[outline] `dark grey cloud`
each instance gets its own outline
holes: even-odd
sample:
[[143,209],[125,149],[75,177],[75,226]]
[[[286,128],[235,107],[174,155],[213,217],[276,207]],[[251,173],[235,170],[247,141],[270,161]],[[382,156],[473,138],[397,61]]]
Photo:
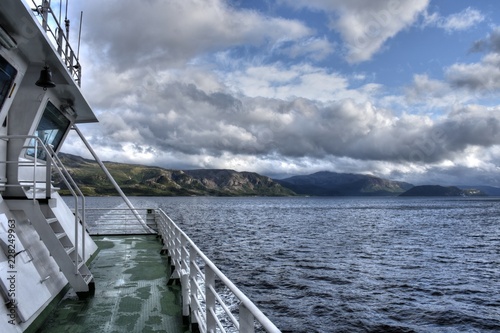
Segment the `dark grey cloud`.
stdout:
[[152,146],[158,152],[174,151],[186,154],[204,154],[216,157],[228,152],[233,155],[256,155],[261,157],[276,154],[285,158],[322,158],[330,156],[345,157],[365,161],[409,162],[418,164],[433,163],[455,158],[472,146],[488,148],[500,143],[500,113],[483,107],[464,107],[449,113],[446,117],[433,121],[425,117],[408,115],[398,117],[388,110],[378,109],[368,103],[357,103],[350,99],[341,100],[327,105],[301,98],[286,101],[277,99],[244,97],[222,92],[206,92],[194,85],[175,82],[164,85],[150,102],[131,106],[126,102],[131,98],[123,98],[117,108],[122,112],[106,113],[100,117],[103,130],[102,137],[108,137],[125,142],[133,142],[144,147]]
[[489,52],[500,53],[500,27],[497,27],[493,29],[493,30],[487,37],[476,41],[472,46],[470,50],[470,52]]
[[445,71],[446,79],[452,88],[463,88],[477,94],[489,94],[498,92],[500,89],[500,54],[496,53],[490,53],[484,57],[480,63],[466,64],[454,64]]

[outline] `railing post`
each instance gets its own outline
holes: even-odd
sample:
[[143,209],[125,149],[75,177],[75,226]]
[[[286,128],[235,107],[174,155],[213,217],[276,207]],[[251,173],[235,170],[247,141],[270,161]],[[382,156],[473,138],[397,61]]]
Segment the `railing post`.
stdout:
[[[86,249],[85,244],[86,244],[85,240],[86,228],[86,213],[85,211],[86,207],[85,198],[82,194],[82,213],[81,218],[82,238],[82,259],[85,263],[86,257]],[[78,211],[76,208],[74,213],[78,216]]]
[[[51,198],[51,188],[52,168],[52,162],[51,164],[52,159],[51,158],[47,158],[46,161],[46,174],[45,181],[46,187],[45,185],[46,198]],[[51,152],[52,154],[52,150],[50,150]]]
[[215,289],[215,274],[213,270],[208,266],[210,265],[205,265],[205,285],[206,307],[206,326],[207,332],[215,332],[216,328],[216,321],[211,312],[215,312],[215,304],[216,298],[211,289]]
[[180,269],[179,265],[180,255],[180,249],[181,245],[180,240],[180,234],[179,230],[175,230],[174,245],[174,253],[173,257],[175,262],[176,270],[178,270]]
[[48,30],[48,13],[50,9],[50,1],[46,0],[43,0],[42,5],[41,12],[42,10],[42,26],[45,32],[46,31]]
[[34,160],[33,179],[33,194],[32,198],[34,202],[36,199],[36,173],[37,165],[38,147],[38,140],[35,140],[35,149]]
[[240,327],[239,332],[242,333],[253,333],[255,332],[254,327],[254,317],[252,313],[251,313],[244,304],[245,303],[241,303],[239,307],[239,321]]
[[182,313],[183,317],[188,318],[189,316],[189,274],[187,271],[183,271],[181,278],[182,299]]
[[191,314],[191,323],[196,325],[198,324],[197,315],[199,310],[198,305],[198,292],[199,294],[198,286],[196,282],[197,281],[198,271],[196,267],[196,261],[197,255],[196,250],[192,245],[190,248],[190,280],[191,298],[190,302]]
[[188,264],[189,258],[189,253],[186,246],[187,246],[187,241],[181,234],[179,236],[180,240],[180,269],[183,271],[188,272],[189,268]]
[[[77,215],[78,207],[78,198],[79,197],[75,196],[75,215],[74,213],[75,221],[75,238],[74,242],[75,250],[75,274],[78,274],[79,272],[79,262],[78,249],[79,245],[78,236],[78,213]],[[82,260],[84,259],[83,257]]]
[[181,278],[182,297],[183,315],[185,317],[189,316],[189,252],[187,248],[187,240],[182,235],[178,235],[180,236],[181,267],[180,268],[182,273]]

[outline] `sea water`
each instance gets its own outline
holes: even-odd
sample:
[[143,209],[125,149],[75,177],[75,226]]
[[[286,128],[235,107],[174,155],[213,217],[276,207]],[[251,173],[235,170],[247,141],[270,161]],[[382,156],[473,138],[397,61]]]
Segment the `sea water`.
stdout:
[[[131,198],[137,207],[161,207],[185,231],[208,257],[284,332],[500,332],[500,199],[490,198],[306,198],[302,197],[276,198],[167,197],[143,198]],[[97,199],[87,198],[88,205],[119,205],[119,198]]]

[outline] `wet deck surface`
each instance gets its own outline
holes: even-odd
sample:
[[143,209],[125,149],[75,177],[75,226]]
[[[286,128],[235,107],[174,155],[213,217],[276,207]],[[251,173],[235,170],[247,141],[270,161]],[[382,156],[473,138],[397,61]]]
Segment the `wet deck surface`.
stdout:
[[79,300],[76,295],[70,292],[43,325],[39,333],[58,332],[165,332],[173,333],[180,332],[189,332],[188,328],[182,321],[180,286],[167,286],[167,262],[165,256],[160,255],[161,244],[154,236],[131,235],[127,236],[101,236],[94,239],[100,248],[100,252],[91,264],[91,271],[93,272],[96,288],[95,296],[85,300]]

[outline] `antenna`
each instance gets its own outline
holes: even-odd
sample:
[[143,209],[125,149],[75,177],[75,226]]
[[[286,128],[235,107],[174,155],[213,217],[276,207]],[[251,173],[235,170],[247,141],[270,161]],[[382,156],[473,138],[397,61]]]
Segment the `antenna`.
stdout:
[[82,25],[83,19],[83,11],[81,11],[80,22],[79,32],[78,39],[77,55],[76,59],[79,61],[80,44],[81,38]]
[[59,21],[57,22],[61,22],[62,8],[62,2],[60,2],[59,17]]
[[65,20],[66,34],[67,41],[69,41],[69,37],[70,21],[68,18],[68,0],[66,0],[65,16]]

